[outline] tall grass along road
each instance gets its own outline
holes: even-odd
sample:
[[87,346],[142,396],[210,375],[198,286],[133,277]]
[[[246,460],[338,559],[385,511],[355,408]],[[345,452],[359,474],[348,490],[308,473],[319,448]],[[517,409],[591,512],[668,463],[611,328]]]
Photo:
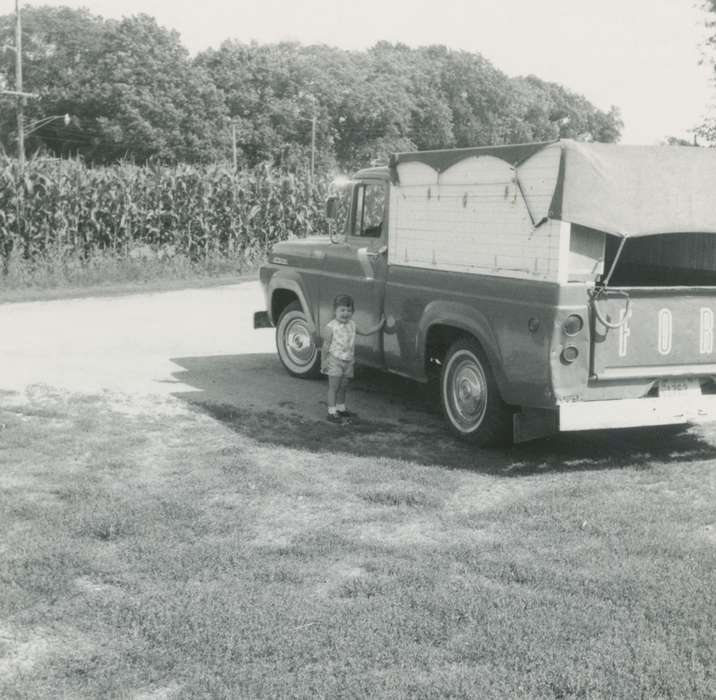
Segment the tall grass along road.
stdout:
[[502,451],[479,451],[457,443],[446,433],[430,394],[412,384],[371,372],[359,372],[353,396],[362,419],[349,428],[325,426],[324,383],[293,380],[277,365],[271,332],[250,330],[251,313],[262,305],[258,286],[251,284],[153,295],[0,305],[0,697],[5,698],[446,698],[714,698],[716,558],[715,487],[716,430],[704,427],[667,435],[653,430],[574,434]]

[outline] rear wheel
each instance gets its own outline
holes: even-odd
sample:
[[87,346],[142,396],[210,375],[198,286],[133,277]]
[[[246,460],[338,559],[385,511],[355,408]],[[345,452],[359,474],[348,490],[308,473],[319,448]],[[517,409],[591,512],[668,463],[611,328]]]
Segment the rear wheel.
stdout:
[[442,369],[440,383],[440,390],[442,409],[452,432],[462,439],[470,441],[480,446],[493,446],[507,444],[512,440],[512,410],[501,398],[492,370],[480,346],[472,338],[462,338],[455,341],[448,350]]
[[320,376],[320,353],[314,341],[311,331],[311,326],[307,317],[298,301],[294,301],[285,308],[281,314],[276,329],[276,344],[279,357],[286,370],[293,376],[303,378],[314,378]]

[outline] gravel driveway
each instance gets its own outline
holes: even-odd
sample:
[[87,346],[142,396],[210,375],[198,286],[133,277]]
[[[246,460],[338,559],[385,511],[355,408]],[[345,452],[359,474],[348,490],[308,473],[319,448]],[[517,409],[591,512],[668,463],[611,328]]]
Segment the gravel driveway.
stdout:
[[255,332],[252,327],[252,312],[264,304],[259,284],[255,281],[224,287],[105,297],[8,304],[0,306],[0,327],[2,331],[2,360],[0,364],[0,389],[21,390],[27,385],[41,383],[73,391],[92,392],[105,389],[133,393],[163,393],[177,391],[173,374],[179,368],[171,360],[176,357],[258,353],[265,354],[273,352],[272,334]]
[[[28,387],[39,384],[70,392],[91,393],[107,391],[131,395],[174,395],[194,402],[270,410],[312,418],[324,418],[326,383],[292,378],[283,369],[276,355],[273,329],[253,330],[253,312],[264,308],[264,297],[258,282],[252,281],[220,287],[153,293],[0,305],[0,390],[22,392]],[[440,425],[442,421],[418,384],[380,373],[359,370],[350,397],[351,407],[367,417],[383,421]]]

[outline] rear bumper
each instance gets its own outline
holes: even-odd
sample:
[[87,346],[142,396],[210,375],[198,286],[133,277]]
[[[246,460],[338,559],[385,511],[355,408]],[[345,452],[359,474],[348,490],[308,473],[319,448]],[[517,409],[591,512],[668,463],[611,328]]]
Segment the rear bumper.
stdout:
[[559,405],[559,431],[569,431],[612,428],[619,428],[690,423],[702,423],[716,421],[716,395],[702,395],[686,398],[647,398],[578,402]]

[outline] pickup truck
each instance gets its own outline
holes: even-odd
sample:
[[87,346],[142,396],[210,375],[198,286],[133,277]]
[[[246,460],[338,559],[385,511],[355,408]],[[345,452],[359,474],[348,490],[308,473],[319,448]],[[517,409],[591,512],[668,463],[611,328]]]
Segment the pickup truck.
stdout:
[[[260,272],[267,309],[255,315],[254,327],[275,326],[278,356],[289,373],[300,378],[319,375],[320,355],[312,328],[324,326],[332,317],[332,301],[339,292],[354,296],[356,323],[372,327],[383,313],[388,320],[381,334],[356,338],[356,362],[424,382],[438,380],[443,415],[454,434],[483,446],[527,440],[554,432],[710,421],[716,419],[716,198],[716,149],[663,146],[625,146],[564,140],[554,142],[393,154],[388,166],[361,170],[350,180],[348,214],[329,236],[283,241],[274,246]],[[335,214],[336,198],[328,198],[327,214]]]

